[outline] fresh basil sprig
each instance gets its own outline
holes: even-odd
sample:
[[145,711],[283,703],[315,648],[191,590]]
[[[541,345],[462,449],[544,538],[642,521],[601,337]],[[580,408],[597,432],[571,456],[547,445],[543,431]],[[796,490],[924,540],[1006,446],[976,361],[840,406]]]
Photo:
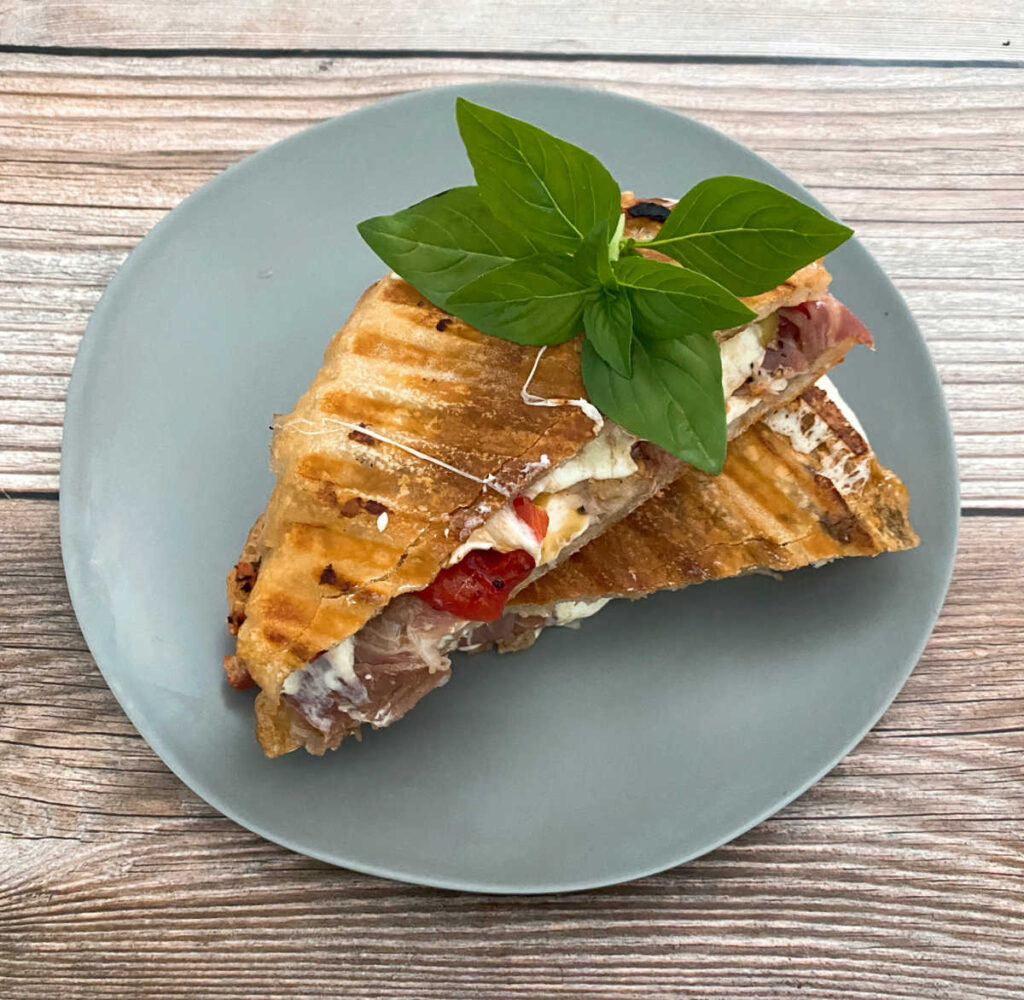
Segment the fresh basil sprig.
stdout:
[[639,337],[634,345],[633,372],[630,378],[621,376],[599,356],[589,336],[584,340],[582,358],[584,380],[590,399],[603,414],[628,429],[643,427],[643,437],[704,471],[720,472],[727,444],[720,351],[714,337],[697,335],[680,339],[646,341]]
[[709,335],[718,330],[728,329],[751,321],[757,315],[731,293],[711,279],[695,271],[639,256],[627,256],[615,263],[614,272],[619,285],[628,291],[633,303],[637,333],[651,339],[670,339],[702,333]]
[[598,296],[587,303],[583,316],[586,338],[585,343],[590,345],[604,362],[617,374],[627,379],[633,376],[633,358],[634,328],[631,304],[626,293],[602,289]]
[[530,256],[486,272],[448,297],[447,309],[486,333],[523,344],[543,345],[560,343],[578,334],[585,305],[596,291],[575,259],[566,255],[549,253]]
[[[460,98],[456,102],[457,123],[477,181],[476,187],[456,187],[396,213],[363,221],[358,230],[378,256],[429,300],[488,334],[531,346],[558,344],[583,332],[582,373],[588,396],[605,416],[707,472],[719,472],[724,459],[727,440],[720,351],[713,332],[747,324],[755,315],[737,296],[763,293],[847,239],[852,231],[769,185],[739,177],[715,177],[702,181],[681,199],[651,241],[624,240],[619,185],[595,156],[530,124]],[[642,256],[644,248],[655,249],[674,263]]]

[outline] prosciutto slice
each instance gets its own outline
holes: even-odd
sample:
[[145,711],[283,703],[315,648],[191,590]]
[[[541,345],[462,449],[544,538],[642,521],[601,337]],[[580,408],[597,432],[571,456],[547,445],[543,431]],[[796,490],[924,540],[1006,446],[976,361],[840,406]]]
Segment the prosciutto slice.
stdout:
[[759,373],[762,379],[790,378],[805,373],[825,350],[845,340],[851,339],[873,347],[873,338],[861,321],[844,305],[830,294],[825,298],[778,310],[779,327],[777,337],[768,347]]
[[446,683],[450,674],[450,653],[468,623],[448,613],[434,608],[413,595],[398,598],[389,605],[387,612],[370,620],[355,636],[353,672],[348,683],[326,682],[330,666],[320,657],[303,671],[296,691],[282,696],[311,728],[319,731],[328,743],[366,723],[376,728],[388,725],[402,716],[429,691]]

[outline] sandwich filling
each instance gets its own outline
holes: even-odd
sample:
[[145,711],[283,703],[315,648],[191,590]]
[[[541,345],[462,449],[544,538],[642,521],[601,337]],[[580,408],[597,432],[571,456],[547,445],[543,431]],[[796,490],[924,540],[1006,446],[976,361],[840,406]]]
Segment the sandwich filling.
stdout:
[[[462,538],[436,579],[424,590],[399,596],[355,634],[286,678],[281,695],[293,713],[293,725],[311,748],[332,746],[365,722],[378,729],[400,718],[420,697],[449,679],[451,651],[472,651],[497,642],[504,648],[515,648],[515,632],[526,626],[533,637],[537,624],[503,612],[509,598],[668,483],[675,476],[679,463],[661,450],[606,420],[600,432],[571,459],[548,471]],[[744,413],[783,394],[791,380],[809,371],[823,352],[845,340],[871,344],[870,334],[849,310],[828,294],[821,299],[780,309],[721,340],[723,388],[728,426],[737,426]],[[599,606],[555,608],[546,624],[566,624],[597,612]]]
[[764,319],[741,330],[722,345],[723,388],[726,400],[727,421],[731,422],[762,401],[769,401],[783,393],[793,379],[810,371],[819,357],[834,345],[849,339],[872,346],[872,336],[853,313],[829,293],[819,299],[780,309]]
[[467,647],[475,630],[501,618],[509,597],[615,520],[620,519],[673,478],[680,464],[664,452],[606,420],[601,431],[571,459],[546,472],[472,531],[458,545],[437,577],[423,590],[398,597],[354,635],[286,678],[281,695],[295,714],[304,737],[330,746],[364,722],[380,729],[400,717],[426,692],[448,681],[451,651]]

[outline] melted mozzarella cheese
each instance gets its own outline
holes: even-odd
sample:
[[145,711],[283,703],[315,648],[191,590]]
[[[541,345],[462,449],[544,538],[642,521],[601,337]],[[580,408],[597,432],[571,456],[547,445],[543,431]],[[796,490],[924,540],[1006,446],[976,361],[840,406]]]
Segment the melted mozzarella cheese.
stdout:
[[766,347],[762,340],[760,323],[754,323],[739,332],[721,344],[722,374],[723,393],[727,399],[760,367],[766,352]]
[[630,451],[638,438],[615,424],[609,422],[598,435],[585,445],[576,456],[558,466],[534,483],[527,491],[527,496],[534,497],[541,493],[557,493],[586,480],[601,480],[625,478],[636,473],[638,469]]
[[571,399],[560,397],[547,398],[541,397],[529,392],[529,388],[541,360],[547,350],[547,346],[541,346],[536,356],[530,372],[520,391],[520,397],[526,405],[546,407],[571,406],[577,407],[590,419],[594,422],[596,430],[599,431],[604,427],[605,421],[604,417],[591,402],[583,398]]
[[726,398],[726,420],[727,424],[732,422],[754,406],[760,401],[758,397],[748,395],[740,396],[734,395]]
[[[759,398],[745,395],[735,396],[736,392],[762,365],[768,344],[774,336],[778,325],[777,316],[773,314],[744,328],[720,345],[722,364],[722,378],[723,392],[726,402],[726,418],[727,424],[737,419],[757,404]],[[770,388],[775,392],[781,392],[788,384],[787,380],[782,379],[774,381]]]
[[564,491],[556,494],[546,494],[537,497],[535,502],[547,512],[549,519],[549,525],[541,546],[541,555],[537,565],[548,563],[555,559],[563,547],[583,533],[590,525],[591,519],[582,508],[582,498],[570,491]]
[[[770,413],[764,419],[765,425],[775,432],[788,438],[796,451],[805,454],[818,452],[820,474],[831,481],[840,494],[847,495],[856,492],[871,479],[871,452],[857,456],[817,413],[801,400],[797,405]],[[830,399],[838,406],[841,399],[830,382],[826,389]],[[841,410],[852,425],[856,425],[845,412],[848,408],[844,401]]]
[[763,418],[765,425],[775,432],[789,439],[793,448],[800,453],[809,454],[829,438],[831,432],[829,426],[800,400],[798,405],[783,408],[768,414]]
[[471,550],[494,549],[501,552],[525,550],[533,557],[537,565],[545,564],[554,559],[562,548],[585,531],[591,522],[591,517],[578,511],[582,504],[581,498],[571,491],[538,496],[535,501],[549,516],[548,530],[540,543],[533,532],[515,513],[510,505],[504,507],[489,518],[483,525],[472,532],[465,542],[454,551],[448,562],[449,566],[461,561]]
[[285,679],[282,689],[285,694],[297,696],[305,685],[313,689],[321,687],[339,694],[353,706],[364,704],[369,696],[363,683],[355,672],[354,663],[354,637],[349,637],[336,645],[303,669],[294,671]]
[[494,514],[482,525],[471,533],[465,542],[456,549],[448,561],[449,566],[461,561],[471,550],[494,549],[501,552],[509,552],[517,550],[526,550],[539,564],[541,556],[541,545],[534,533],[516,514],[511,505],[505,505]]
[[[454,565],[472,550],[493,549],[504,552],[526,550],[539,566],[553,560],[565,545],[583,533],[591,523],[589,515],[578,512],[583,500],[570,488],[584,481],[625,478],[635,474],[639,469],[630,452],[638,438],[609,421],[597,436],[585,445],[576,456],[555,468],[532,484],[525,493],[547,512],[549,519],[548,529],[542,543],[538,542],[532,531],[515,513],[511,505],[507,504],[492,515],[453,552],[446,565]],[[546,465],[548,456],[542,456]]]
[[574,624],[597,613],[609,602],[612,598],[601,598],[588,601],[559,601],[554,604],[551,612],[554,625],[565,626]]

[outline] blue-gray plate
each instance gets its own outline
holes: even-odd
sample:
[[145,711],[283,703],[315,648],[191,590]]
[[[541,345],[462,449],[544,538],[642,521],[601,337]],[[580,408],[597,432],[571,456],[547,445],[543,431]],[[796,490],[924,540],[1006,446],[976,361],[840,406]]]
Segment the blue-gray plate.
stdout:
[[85,637],[106,680],[140,733],[182,781],[223,813],[274,842],[336,864],[411,882],[491,892],[557,891],[615,883],[676,865],[722,844],[774,812],[821,777],[865,734],[899,690],[922,651],[948,587],[958,522],[957,476],[949,420],[933,364],[905,303],[868,252],[854,240],[830,257],[835,291],[873,330],[878,351],[855,350],[835,379],[861,418],[881,460],[901,474],[909,488],[920,549],[789,574],[783,581],[749,577],[612,605],[578,631],[554,630],[524,654],[456,659],[452,681],[395,726],[318,759],[300,753],[266,761],[253,738],[252,694],[233,691],[223,680],[225,575],[269,492],[268,427],[272,414],[288,411],[318,369],[323,348],[362,292],[384,269],[356,234],[356,223],[472,179],[453,120],[456,93],[530,120],[597,153],[624,187],[648,194],[677,195],[705,176],[730,172],[760,179],[814,202],[800,186],[735,141],[665,109],[612,94],[548,86],[491,84],[421,92],[377,104],[309,129],[248,158],[198,190],[155,227],[123,265],[94,312],[76,361],[68,398],[61,484],[61,532],[69,589]]

